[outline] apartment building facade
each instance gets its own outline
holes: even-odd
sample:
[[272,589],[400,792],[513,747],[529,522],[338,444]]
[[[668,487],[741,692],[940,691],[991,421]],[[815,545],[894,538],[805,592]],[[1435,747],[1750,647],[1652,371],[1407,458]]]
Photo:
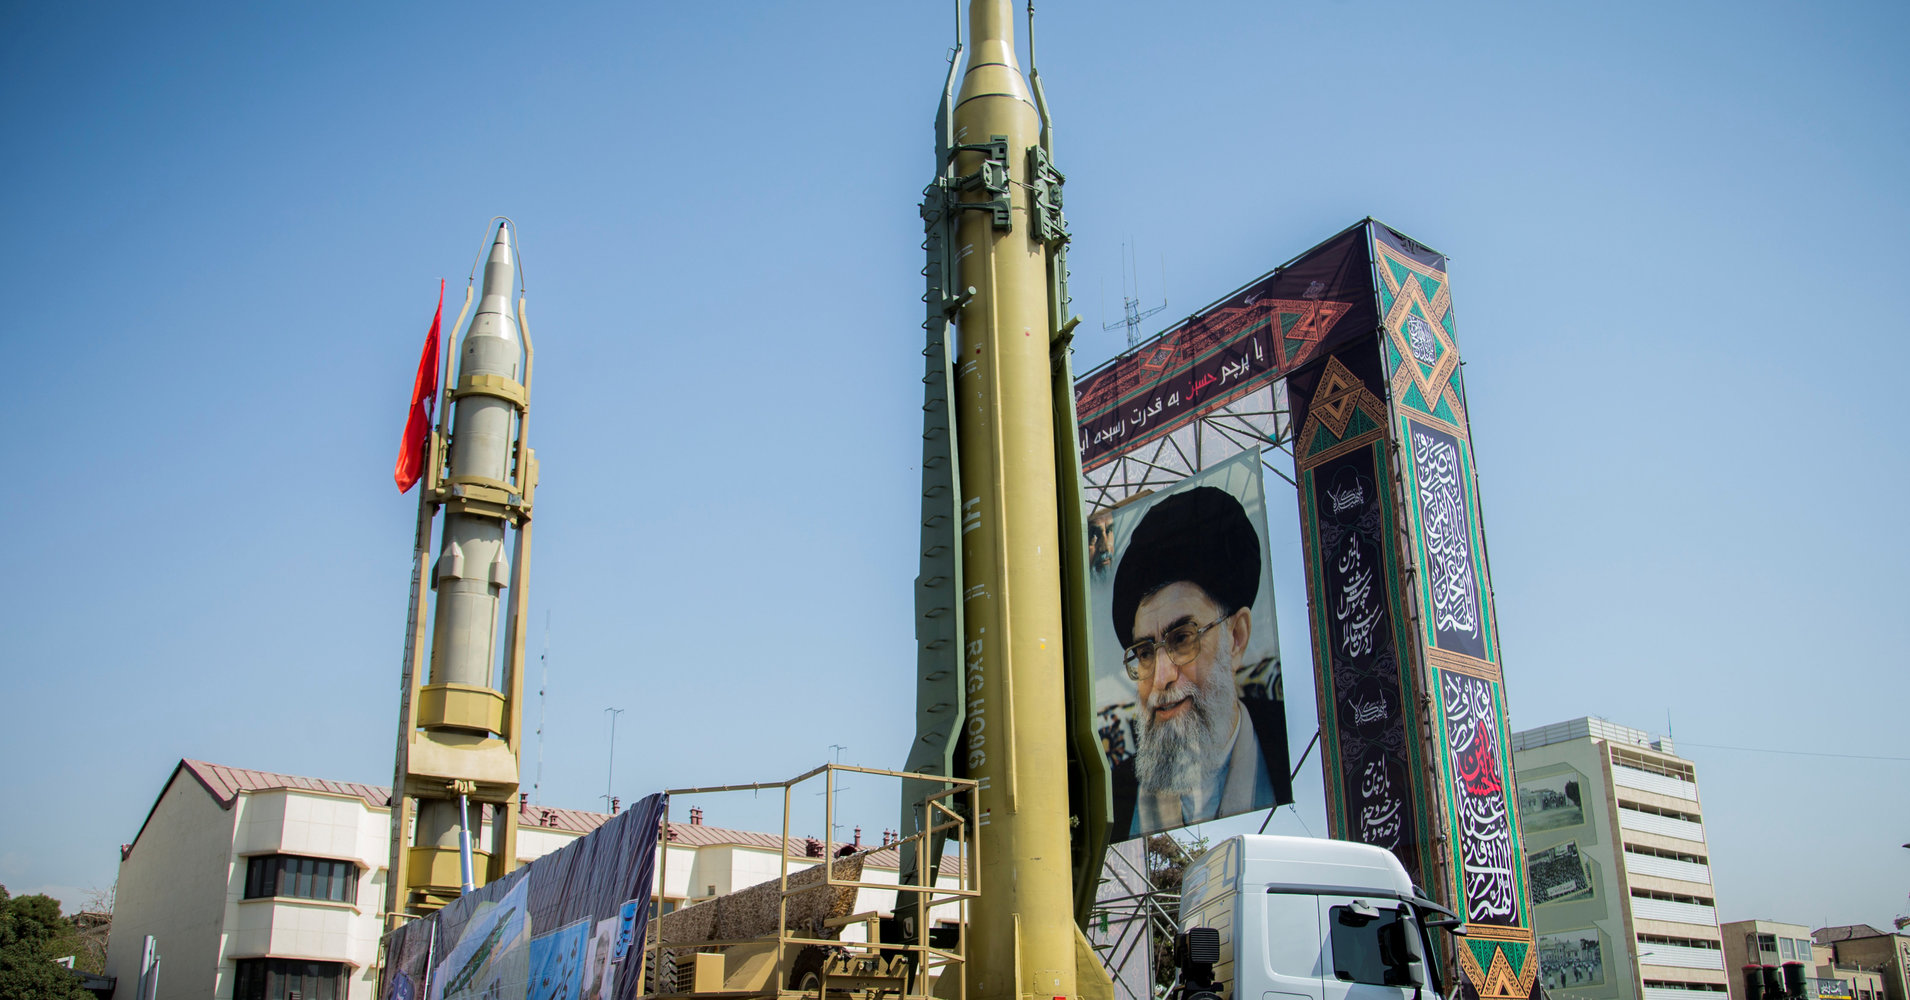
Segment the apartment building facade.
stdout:
[[[146,936],[152,936],[161,961],[161,995],[233,1000],[371,1000],[375,995],[390,836],[389,788],[295,776],[182,759],[175,767],[132,843],[122,846],[116,901],[105,966],[119,1000],[132,1000],[138,990]],[[849,844],[826,844],[809,837],[785,843],[780,835],[705,826],[700,808],[691,809],[688,823],[672,823],[652,900],[662,913],[779,877],[785,850],[792,873],[820,862],[824,851],[863,848],[860,829]],[[520,804],[517,852],[520,864],[552,853],[604,824],[609,814]],[[881,885],[899,882],[899,854],[886,833],[865,862],[863,880]],[[859,889],[856,911],[894,909],[896,890]]]
[[1512,735],[1520,815],[1544,986],[1553,994],[1587,1000],[1726,1000],[1730,988],[1694,764],[1676,755],[1671,741],[1590,716]]

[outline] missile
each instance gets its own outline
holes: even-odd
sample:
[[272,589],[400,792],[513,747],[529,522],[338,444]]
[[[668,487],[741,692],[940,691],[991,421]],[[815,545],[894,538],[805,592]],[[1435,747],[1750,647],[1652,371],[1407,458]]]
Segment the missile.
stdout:
[[1111,996],[1112,984],[1076,925],[1076,846],[1071,844],[1070,823],[1092,825],[1092,816],[1071,815],[1068,671],[1071,609],[1079,593],[1069,584],[1069,559],[1080,559],[1080,509],[1064,510],[1061,497],[1078,494],[1078,458],[1060,440],[1072,441],[1073,401],[1066,370],[1065,267],[1056,257],[1065,237],[1059,214],[1059,179],[1047,160],[1044,113],[1017,63],[1010,0],[970,0],[968,61],[941,139],[949,156],[939,187],[954,197],[931,213],[943,219],[944,262],[961,294],[946,296],[957,334],[945,341],[953,377],[949,405],[955,437],[959,509],[961,658],[963,721],[959,768],[981,783],[976,897],[969,912],[967,976],[970,995],[987,1000]]
[[[488,250],[478,308],[457,349],[457,378],[445,387],[444,422],[433,436],[426,489],[421,492],[419,543],[423,546],[437,508],[445,510],[438,556],[428,575],[435,596],[427,676],[420,686],[423,584],[415,580],[393,795],[392,859],[387,899],[387,913],[424,913],[514,867],[523,643],[521,628],[536,461],[526,442],[530,348],[521,324],[523,303],[510,301],[516,275],[510,227],[500,223]],[[478,804],[490,803],[497,818],[488,851],[477,846]],[[415,807],[415,839],[407,846],[407,819]],[[512,597],[507,626],[500,632],[507,590]],[[448,448],[441,431],[449,424]]]

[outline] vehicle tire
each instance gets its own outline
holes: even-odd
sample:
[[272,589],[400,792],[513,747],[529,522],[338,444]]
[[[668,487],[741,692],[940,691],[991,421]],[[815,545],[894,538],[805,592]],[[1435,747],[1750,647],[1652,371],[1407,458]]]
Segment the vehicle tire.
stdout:
[[798,955],[792,965],[788,985],[788,989],[817,994],[820,998],[822,973],[828,959],[828,950],[817,946],[806,946]]

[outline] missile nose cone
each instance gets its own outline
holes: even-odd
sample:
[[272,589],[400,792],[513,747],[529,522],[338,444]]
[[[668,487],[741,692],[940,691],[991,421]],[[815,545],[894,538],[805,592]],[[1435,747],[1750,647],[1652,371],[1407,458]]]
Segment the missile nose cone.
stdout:
[[506,225],[500,223],[489,257],[489,263],[509,262],[512,249],[509,230]]

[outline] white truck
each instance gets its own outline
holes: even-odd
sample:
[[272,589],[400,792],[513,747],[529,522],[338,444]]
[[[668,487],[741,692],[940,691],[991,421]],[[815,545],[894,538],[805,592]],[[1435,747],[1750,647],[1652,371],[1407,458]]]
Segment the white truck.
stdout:
[[1384,849],[1352,842],[1294,837],[1242,835],[1213,846],[1183,874],[1176,958],[1180,983],[1172,1000],[1420,1000],[1448,995],[1431,929],[1463,934],[1459,919],[1414,887],[1399,860]]

